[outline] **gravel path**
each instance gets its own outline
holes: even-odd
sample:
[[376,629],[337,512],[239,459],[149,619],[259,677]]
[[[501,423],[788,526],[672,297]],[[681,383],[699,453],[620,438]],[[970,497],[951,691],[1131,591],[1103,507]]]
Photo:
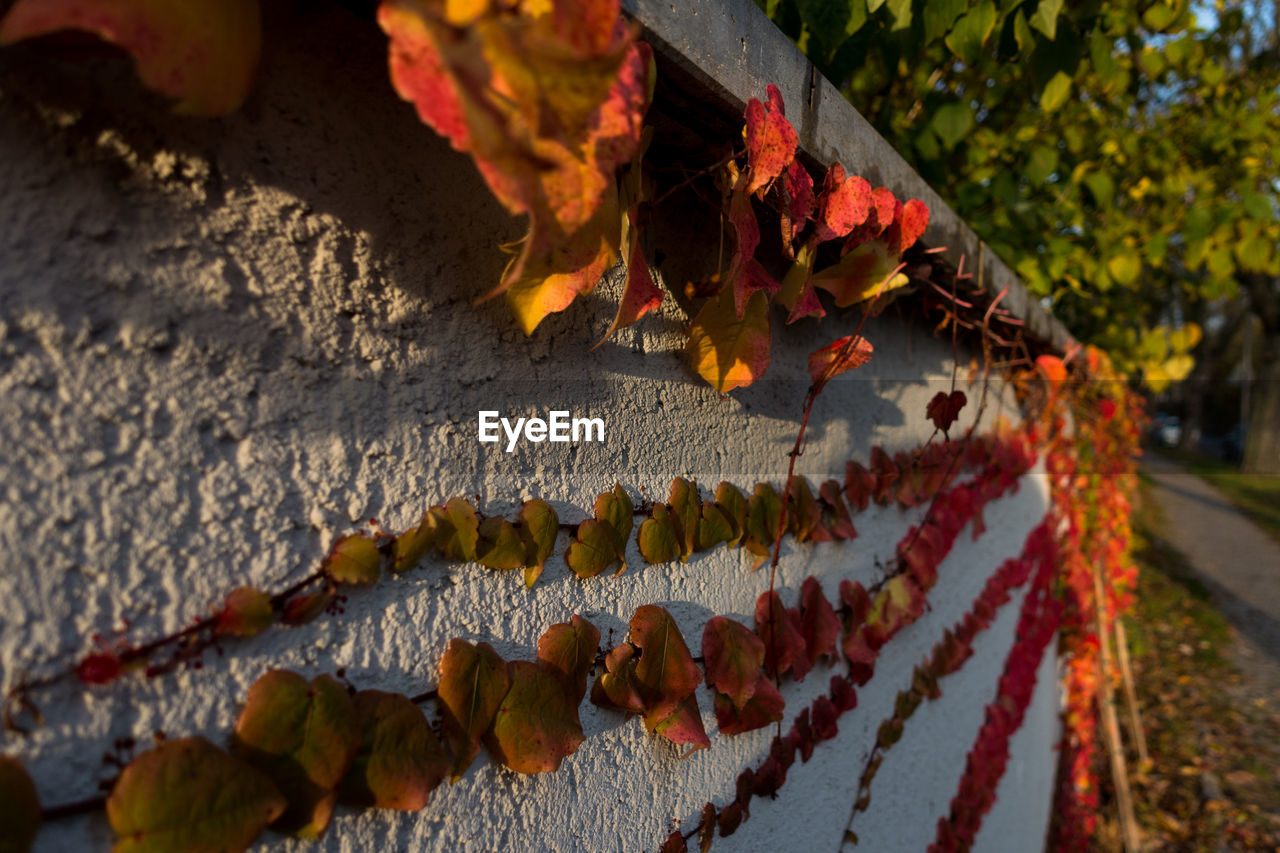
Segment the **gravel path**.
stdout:
[[1171,461],[1151,453],[1143,458],[1140,469],[1155,482],[1154,495],[1168,522],[1163,532],[1167,541],[1185,555],[1211,593],[1215,605],[1235,629],[1239,640],[1234,663],[1271,697],[1280,697],[1280,546],[1260,530],[1210,484]]

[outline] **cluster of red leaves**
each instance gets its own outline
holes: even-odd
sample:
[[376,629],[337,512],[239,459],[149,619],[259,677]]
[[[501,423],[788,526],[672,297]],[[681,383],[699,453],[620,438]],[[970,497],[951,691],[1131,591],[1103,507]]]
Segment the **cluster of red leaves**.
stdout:
[[[728,223],[732,246],[727,268],[716,272],[710,279],[690,285],[690,291],[707,298],[691,322],[688,352],[695,370],[721,393],[755,382],[768,367],[771,341],[769,305],[776,304],[787,313],[787,323],[826,315],[816,289],[827,290],[840,308],[874,298],[908,282],[899,272],[901,255],[916,242],[928,225],[928,208],[917,199],[902,203],[885,187],[875,188],[861,176],[849,176],[838,162],[828,169],[818,190],[808,170],[796,159],[799,137],[785,115],[785,106],[777,87],[767,87],[767,103],[751,98],[745,111],[745,161],[730,161],[719,174],[724,220]],[[792,265],[779,282],[757,260],[761,234],[753,199],[776,209],[781,222],[781,251]],[[820,248],[834,243],[837,260],[816,270]],[[860,340],[859,357],[840,368],[856,367],[870,356],[870,344]],[[841,341],[826,350],[831,352],[845,342]]]
[[974,841],[984,816],[994,803],[998,784],[1008,763],[1010,738],[1021,726],[1036,686],[1037,674],[1047,648],[1058,628],[1062,606],[1053,589],[1056,550],[1049,525],[1045,523],[1034,531],[1027,547],[1036,571],[1022,604],[1013,645],[1008,652],[995,699],[986,708],[985,720],[966,758],[966,765],[947,817],[939,818],[936,842],[929,847],[931,852],[968,850]]
[[[1047,523],[1043,523],[1031,532],[1020,555],[1005,562],[989,577],[967,613],[953,626],[945,631],[942,639],[933,647],[930,657],[912,671],[912,687],[897,694],[893,715],[882,722],[877,733],[877,740],[860,777],[858,793],[850,819],[850,827],[856,814],[870,808],[871,785],[886,752],[902,736],[906,722],[924,701],[932,701],[942,697],[939,681],[960,670],[973,653],[972,644],[975,637],[990,626],[1000,608],[1009,602],[1013,591],[1026,583],[1033,573],[1040,575],[1051,573],[1054,567],[1054,547]],[[856,843],[856,836],[850,829],[845,837]]]
[[[1130,554],[1130,516],[1132,491],[1136,486],[1136,460],[1142,416],[1139,401],[1115,378],[1106,355],[1091,347],[1073,372],[1080,381],[1070,381],[1063,365],[1043,357],[1037,367],[1052,382],[1050,450],[1046,458],[1056,514],[1062,521],[1062,563],[1060,571],[1065,607],[1061,636],[1065,673],[1064,727],[1052,833],[1055,850],[1082,851],[1089,848],[1098,824],[1100,751],[1098,737],[1100,691],[1117,680],[1118,673],[1102,671],[1098,625],[1112,633],[1116,619],[1130,608],[1138,572]],[[1100,602],[1096,596],[1095,572],[1100,573],[1105,597]],[[1074,426],[1070,432],[1065,426],[1068,414]]]

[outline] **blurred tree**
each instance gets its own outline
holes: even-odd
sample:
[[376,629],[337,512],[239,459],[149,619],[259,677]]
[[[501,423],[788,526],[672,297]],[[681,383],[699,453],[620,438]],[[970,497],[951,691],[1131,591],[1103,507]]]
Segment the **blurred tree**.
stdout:
[[1262,322],[1261,372],[1254,386],[1245,463],[1252,470],[1280,471],[1280,81],[1280,24],[1276,0],[1240,0],[1192,6],[1187,0],[1021,0],[756,0],[822,71],[1078,336],[1110,350],[1118,365],[1142,376],[1155,391],[1191,374],[1204,318],[1244,316],[1226,305],[1237,301]]

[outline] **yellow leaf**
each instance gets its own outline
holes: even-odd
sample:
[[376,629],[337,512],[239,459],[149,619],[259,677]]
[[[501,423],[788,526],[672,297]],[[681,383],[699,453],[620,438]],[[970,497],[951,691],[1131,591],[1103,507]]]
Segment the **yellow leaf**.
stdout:
[[735,309],[733,293],[727,289],[719,295],[708,299],[691,324],[687,349],[692,365],[701,377],[722,393],[751,384],[763,374],[768,366],[771,337],[766,294],[756,291],[748,302],[743,317],[739,319]]

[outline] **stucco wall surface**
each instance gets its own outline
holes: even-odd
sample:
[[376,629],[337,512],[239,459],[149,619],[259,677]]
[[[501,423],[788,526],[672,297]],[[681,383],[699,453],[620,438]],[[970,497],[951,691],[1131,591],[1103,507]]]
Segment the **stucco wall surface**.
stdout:
[[[658,313],[592,352],[617,306],[618,273],[526,340],[500,300],[471,304],[497,281],[505,258],[496,249],[521,231],[490,197],[471,165],[419,123],[387,83],[383,39],[367,21],[315,4],[269,35],[258,89],[243,112],[218,123],[177,118],[137,87],[124,63],[55,62],[41,49],[0,50],[0,680],[5,688],[73,661],[119,635],[135,641],[184,627],[240,584],[276,589],[312,571],[334,538],[371,517],[399,530],[451,495],[473,496],[487,513],[508,513],[531,496],[550,500],[564,521],[584,517],[595,495],[616,483],[661,499],[677,474],[702,483],[783,481],[806,387],[805,354],[851,329],[852,320],[776,329],[767,379],[722,400],[682,365],[684,313],[669,298]],[[579,582],[556,556],[533,592],[513,573],[436,561],[350,595],[342,615],[230,645],[201,669],[89,689],[65,683],[34,696],[46,720],[29,735],[3,734],[3,750],[26,762],[47,805],[89,796],[112,771],[100,758],[117,738],[202,734],[223,743],[249,685],[272,666],[313,674],[343,668],[353,685],[415,693],[435,684],[435,667],[450,637],[489,642],[507,659],[532,658],[541,631],[580,612],[616,644],[636,606],[657,602],[672,611],[696,655],[704,620],[718,613],[749,622],[769,579],[723,548],[677,566],[646,567],[632,543],[627,574]],[[691,827],[703,802],[730,800],[738,772],[763,760],[773,730],[719,738],[707,694],[698,694],[713,747],[684,760],[620,714],[582,706],[587,741],[556,775],[521,778],[482,759],[419,814],[341,811],[321,843],[300,843],[267,833],[261,846],[285,850],[654,849],[677,820]],[[752,803],[752,819],[717,850],[836,849],[841,845],[861,766],[912,667],[969,607],[988,574],[1019,550],[1048,505],[1039,467],[1016,493],[987,507],[985,536],[961,540],[942,566],[930,613],[890,643],[838,737],[795,768],[777,800]],[[854,824],[866,850],[921,850],[948,804],[1012,639],[1019,595],[976,642],[976,655],[910,723],[873,786],[873,807]],[[798,471],[815,482],[842,475],[845,458],[866,459],[872,444],[909,449],[928,438],[925,401],[951,377],[951,348],[889,312],[867,328],[877,352],[871,364],[836,381],[818,403]],[[1056,698],[1051,654],[997,807],[980,839],[983,850],[1040,848],[1053,769]],[[830,595],[843,577],[874,583],[901,536],[924,512],[874,507],[854,519],[861,537],[845,545],[799,545],[784,550],[780,590],[790,605],[804,576],[817,575]],[[525,444],[512,453],[475,439],[479,409],[527,417],[557,408],[607,421],[602,444]],[[107,849],[111,833],[100,815],[46,825],[38,850]],[[823,667],[785,691],[790,717],[828,687]],[[988,417],[1014,416],[996,391]]]

